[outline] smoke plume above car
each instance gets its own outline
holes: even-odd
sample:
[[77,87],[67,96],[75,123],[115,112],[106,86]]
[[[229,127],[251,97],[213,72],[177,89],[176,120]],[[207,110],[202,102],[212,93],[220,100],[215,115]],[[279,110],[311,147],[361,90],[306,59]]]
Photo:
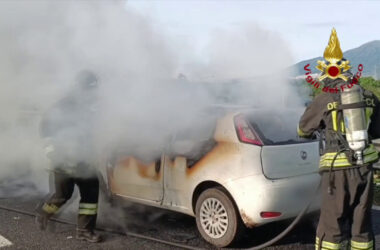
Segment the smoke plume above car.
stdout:
[[96,108],[99,114],[96,126],[96,146],[99,157],[119,149],[132,150],[143,159],[149,160],[159,157],[170,139],[171,134],[199,125],[199,113],[206,119],[214,120],[218,114],[208,108],[223,100],[246,105],[262,106],[269,109],[281,109],[290,99],[297,108],[301,102],[294,94],[291,85],[287,84],[287,67],[292,64],[291,54],[286,43],[278,34],[264,29],[255,24],[245,24],[235,29],[217,30],[211,34],[209,44],[203,49],[206,60],[200,62],[194,57],[185,57],[178,50],[193,50],[190,42],[182,47],[162,30],[158,30],[152,23],[155,17],[146,17],[133,10],[123,1],[16,1],[0,3],[0,80],[1,84],[0,101],[0,183],[23,175],[42,189],[46,189],[44,173],[49,164],[44,151],[44,142],[39,133],[39,123],[42,116],[58,101],[73,88],[75,74],[84,69],[92,70],[99,79],[99,104]]

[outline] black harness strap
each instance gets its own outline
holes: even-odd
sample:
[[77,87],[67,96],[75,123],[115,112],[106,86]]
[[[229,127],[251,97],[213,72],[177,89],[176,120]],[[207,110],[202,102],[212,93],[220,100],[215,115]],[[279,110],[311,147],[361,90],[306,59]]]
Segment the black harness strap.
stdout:
[[338,110],[351,109],[364,108],[368,107],[367,103],[365,101],[361,101],[363,102],[359,102],[350,104],[343,104],[337,105],[339,106],[335,109]]

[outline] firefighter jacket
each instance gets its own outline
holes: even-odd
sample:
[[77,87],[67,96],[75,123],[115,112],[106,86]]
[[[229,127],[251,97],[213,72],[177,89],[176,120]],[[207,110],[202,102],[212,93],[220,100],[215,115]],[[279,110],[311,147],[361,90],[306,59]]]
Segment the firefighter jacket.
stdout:
[[96,154],[94,146],[95,131],[94,127],[96,115],[96,99],[89,93],[83,93],[76,89],[57,103],[43,116],[40,126],[40,135],[45,139],[48,150],[47,155],[51,161],[53,166],[53,170],[78,175],[78,168],[80,168],[80,172],[91,173],[89,166],[93,165],[92,162],[95,158]]
[[[321,147],[320,170],[330,169],[331,166],[334,170],[338,169],[355,167],[353,155],[350,154],[341,150],[345,145],[341,138],[345,138],[345,130],[342,111],[338,109],[340,102],[340,94],[334,93],[324,93],[316,96],[314,100],[306,109],[300,120],[297,131],[299,136],[306,137],[311,137],[314,131],[321,131],[322,139],[320,143]],[[372,92],[365,90],[363,93],[366,104],[366,116],[368,127],[369,140],[380,138],[380,104],[378,99]],[[363,153],[364,159],[364,163],[369,164],[377,161],[379,157],[375,147],[370,143]]]

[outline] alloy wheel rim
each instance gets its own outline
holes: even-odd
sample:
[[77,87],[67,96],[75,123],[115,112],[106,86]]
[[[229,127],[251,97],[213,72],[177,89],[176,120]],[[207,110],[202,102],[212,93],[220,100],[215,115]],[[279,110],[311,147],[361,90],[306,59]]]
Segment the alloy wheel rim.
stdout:
[[200,214],[200,221],[203,231],[210,237],[215,239],[220,238],[227,232],[228,224],[228,215],[226,210],[223,204],[218,200],[214,198],[208,198],[201,203]]

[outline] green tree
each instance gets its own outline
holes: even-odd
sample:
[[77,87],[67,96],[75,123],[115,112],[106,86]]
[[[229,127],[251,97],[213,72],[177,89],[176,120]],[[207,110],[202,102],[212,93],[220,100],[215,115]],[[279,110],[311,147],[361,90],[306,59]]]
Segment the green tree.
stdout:
[[360,79],[360,85],[364,88],[370,91],[372,91],[380,100],[380,81],[378,80],[376,80],[372,77],[364,77]]

